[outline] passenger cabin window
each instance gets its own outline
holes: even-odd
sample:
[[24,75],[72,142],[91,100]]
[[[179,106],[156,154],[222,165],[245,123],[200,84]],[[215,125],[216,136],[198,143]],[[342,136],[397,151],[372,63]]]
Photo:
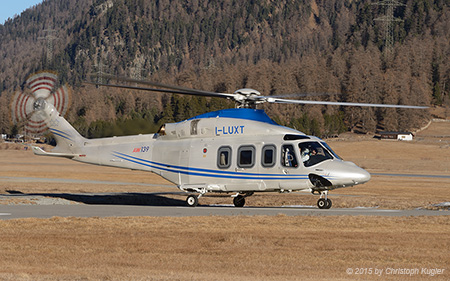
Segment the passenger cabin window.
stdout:
[[273,145],[267,145],[263,147],[262,152],[262,166],[265,167],[272,167],[275,165],[276,153],[276,147]]
[[282,165],[288,167],[297,167],[298,165],[293,145],[283,145],[282,150]]
[[217,164],[219,168],[224,169],[229,168],[231,164],[231,151],[232,153],[231,147],[227,146],[223,146],[218,149],[218,155]]
[[299,148],[301,156],[301,160],[306,168],[317,164],[326,160],[332,159],[333,158],[329,152],[317,142],[302,142],[304,143],[299,143]]
[[251,146],[240,146],[238,150],[238,167],[243,168],[250,168],[254,166],[255,161],[255,147]]

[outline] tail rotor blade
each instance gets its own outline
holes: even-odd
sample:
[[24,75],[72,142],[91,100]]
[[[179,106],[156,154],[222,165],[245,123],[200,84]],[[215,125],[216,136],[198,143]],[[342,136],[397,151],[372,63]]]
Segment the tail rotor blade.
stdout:
[[34,97],[37,99],[40,98],[44,98],[44,99],[50,96],[51,92],[53,91],[57,81],[57,77],[55,74],[46,72],[42,72],[36,74],[32,76],[27,80],[27,84],[30,88]]
[[30,116],[26,125],[25,124],[25,129],[28,133],[35,134],[40,134],[44,132],[48,129],[48,127],[44,120],[39,115],[35,110]]
[[33,110],[33,104],[35,100],[34,96],[21,92],[17,91],[13,99],[13,101],[11,105],[11,113],[13,123],[17,123],[25,120],[32,114]]

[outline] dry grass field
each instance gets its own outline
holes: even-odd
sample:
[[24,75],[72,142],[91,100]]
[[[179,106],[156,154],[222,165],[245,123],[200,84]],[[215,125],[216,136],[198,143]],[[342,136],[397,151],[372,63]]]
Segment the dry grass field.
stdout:
[[[28,219],[0,221],[0,279],[5,280],[329,280],[449,280],[450,220],[446,217],[379,218],[375,217],[295,217],[281,216],[271,217],[259,216],[255,217],[213,217],[167,218],[142,217],[136,218],[76,218]],[[420,272],[411,276],[392,272],[392,270],[417,268]],[[430,276],[430,269],[445,269],[441,274]]]
[[[273,217],[262,216],[166,218],[143,217],[133,218],[65,218],[5,220],[0,221],[0,280],[327,280],[449,280],[450,216],[430,217],[354,217],[350,216],[328,217],[289,217],[280,215]],[[177,192],[177,187],[150,173],[87,165],[64,159],[38,157],[20,147],[0,143],[0,194],[12,191],[27,193],[132,192]],[[433,137],[413,142],[384,141],[354,137],[350,140],[337,139],[328,141],[339,155],[374,173],[450,175],[450,147],[448,141]],[[415,208],[435,208],[431,205],[450,201],[450,178],[375,176],[368,184],[332,191],[333,207],[370,207],[406,209]],[[318,197],[309,195],[267,193],[248,197],[247,206],[314,205]],[[200,202],[206,204],[231,204],[231,198],[205,197]],[[127,182],[129,185],[101,184],[81,184],[69,180],[86,180]],[[44,181],[36,182],[34,178],[64,179],[63,182]],[[447,123],[443,135],[450,135]],[[171,195],[181,200],[185,197]]]

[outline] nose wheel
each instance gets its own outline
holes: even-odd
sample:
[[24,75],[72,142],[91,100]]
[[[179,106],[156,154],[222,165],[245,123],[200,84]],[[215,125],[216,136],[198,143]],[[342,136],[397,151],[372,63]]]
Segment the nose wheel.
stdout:
[[328,192],[326,191],[322,192],[321,191],[320,198],[317,202],[317,206],[321,209],[330,209],[332,205],[332,201],[329,199],[327,197]]
[[321,209],[330,209],[332,205],[332,201],[329,199],[320,198],[317,203],[317,206]]

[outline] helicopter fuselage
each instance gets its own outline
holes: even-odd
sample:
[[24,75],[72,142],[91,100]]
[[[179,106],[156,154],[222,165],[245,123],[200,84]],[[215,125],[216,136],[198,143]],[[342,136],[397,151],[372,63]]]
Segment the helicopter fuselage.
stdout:
[[[146,87],[138,86],[94,83],[98,86],[105,86],[128,89],[199,96],[224,98],[234,100],[237,108],[206,113],[181,122],[164,124],[157,133],[153,134],[95,139],[87,139],[81,136],[60,114],[54,106],[62,104],[59,99],[51,98],[51,92],[56,78],[50,74],[43,74],[29,81],[35,89],[33,99],[17,94],[15,108],[25,100],[25,105],[17,116],[30,116],[30,123],[39,121],[40,127],[44,128],[43,121],[55,137],[57,145],[51,152],[47,152],[38,147],[33,147],[34,154],[41,155],[63,157],[87,163],[139,170],[150,171],[163,177],[177,185],[183,191],[201,193],[197,196],[189,195],[186,201],[189,206],[197,206],[199,197],[208,192],[218,192],[235,193],[234,205],[238,207],[244,206],[246,197],[256,192],[273,191],[284,192],[305,190],[321,194],[317,204],[319,208],[330,208],[332,204],[327,195],[330,190],[364,183],[370,180],[370,173],[350,162],[344,161],[322,140],[313,136],[308,136],[299,131],[276,124],[261,110],[253,109],[263,103],[296,104],[316,104],[346,106],[423,109],[427,106],[320,101],[286,99],[281,96],[265,96],[253,89],[240,89],[232,93],[219,93],[176,86],[109,75],[102,75],[106,78],[120,81],[144,84]],[[48,86],[41,96],[41,87]]]
[[205,114],[177,123],[165,124],[158,133],[154,134],[86,140],[74,151],[74,160],[95,164],[148,171],[155,173],[172,182],[184,191],[209,192],[234,192],[238,193],[272,191],[296,191],[301,190],[322,191],[351,186],[366,182],[370,179],[370,174],[353,163],[341,160],[322,139],[312,136],[308,136],[296,130],[278,125],[269,118],[262,110],[248,109],[229,109]]

